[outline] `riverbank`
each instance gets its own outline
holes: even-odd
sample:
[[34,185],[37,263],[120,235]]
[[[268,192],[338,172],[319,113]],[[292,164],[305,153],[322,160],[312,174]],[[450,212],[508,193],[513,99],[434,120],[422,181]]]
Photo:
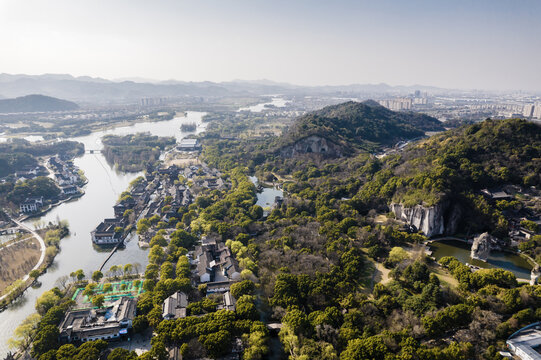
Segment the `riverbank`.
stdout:
[[[27,221],[32,218],[41,217],[45,215],[56,207],[64,203],[66,203],[77,199],[80,198],[85,195],[85,191],[81,189],[81,193],[74,194],[69,197],[65,199],[60,200],[55,203],[49,205],[47,208],[35,213],[24,215],[18,218],[18,221],[22,222]],[[86,183],[84,183],[84,184],[80,186],[86,186]]]
[[[73,201],[64,202],[49,210],[46,214],[28,219],[26,225],[33,228],[38,219],[40,223],[55,222],[56,218],[65,219],[70,223],[71,234],[61,241],[60,250],[53,263],[39,279],[42,285],[39,289],[30,287],[0,314],[0,358],[5,357],[9,350],[8,339],[12,337],[16,327],[35,311],[34,305],[36,300],[45,291],[59,285],[58,280],[69,276],[71,272],[81,269],[88,275],[99,268],[110,254],[94,247],[89,234],[105,217],[113,217],[113,208],[120,194],[127,189],[130,183],[142,173],[126,173],[118,171],[108,164],[101,153],[86,154],[74,159],[74,163],[79,169],[83,170],[88,181],[85,187],[85,194]],[[97,132],[68,139],[83,143],[87,149],[100,150],[102,146],[100,139],[104,134],[123,135],[144,132],[159,136],[173,136],[179,140],[192,133],[182,133],[179,126],[184,122],[194,122],[198,125],[196,134],[204,130],[207,124],[203,124],[201,120],[204,113],[189,111],[187,117],[154,122],[145,121],[136,123],[128,127],[120,127],[104,132]],[[129,263],[136,264],[145,267],[148,261],[148,249],[141,249],[138,245],[138,235],[134,234],[126,240],[123,248],[119,248],[107,263],[107,267]]]
[[[6,307],[26,290],[34,281],[36,277],[31,279],[30,274],[35,271],[39,271],[39,274],[43,273],[46,269],[52,262],[52,258],[49,264],[44,264],[46,256],[46,245],[44,240],[38,232],[29,228],[29,227],[14,219],[10,219],[14,222],[21,228],[29,232],[38,241],[40,245],[41,251],[40,257],[37,263],[28,274],[27,274],[20,280],[22,284],[18,286],[16,286],[7,293],[0,297],[0,311],[3,311]],[[15,284],[19,280],[17,280],[13,283]]]

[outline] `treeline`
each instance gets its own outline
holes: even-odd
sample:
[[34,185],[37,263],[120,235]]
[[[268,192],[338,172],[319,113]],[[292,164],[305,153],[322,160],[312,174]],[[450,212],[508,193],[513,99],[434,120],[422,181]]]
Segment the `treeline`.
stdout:
[[37,166],[38,164],[36,157],[42,156],[59,155],[64,157],[71,158],[78,156],[84,153],[84,144],[72,141],[65,141],[46,143],[31,143],[23,139],[13,139],[10,142],[0,143],[0,178],[23,170],[28,166]]
[[0,195],[4,201],[8,201],[17,204],[23,201],[28,197],[39,197],[43,196],[44,200],[48,200],[57,198],[61,191],[56,184],[51,178],[43,176],[39,176],[35,178],[23,181],[19,181],[16,183],[10,182],[0,183]]
[[425,131],[444,131],[442,124],[436,119],[426,115],[414,113],[394,112],[371,100],[360,103],[351,101],[341,104],[329,106],[298,118],[282,138],[281,146],[290,145],[303,138],[312,135],[323,137],[340,145],[346,150],[352,152],[359,149],[374,150],[383,145],[393,145],[399,141],[424,136]]
[[133,135],[120,136],[110,135],[106,135],[101,139],[104,145],[103,152],[106,159],[110,164],[114,164],[117,168],[123,171],[140,171],[146,168],[147,164],[153,164],[158,161],[162,150],[169,146],[173,145],[177,142],[174,137],[159,137],[144,133],[140,133]]

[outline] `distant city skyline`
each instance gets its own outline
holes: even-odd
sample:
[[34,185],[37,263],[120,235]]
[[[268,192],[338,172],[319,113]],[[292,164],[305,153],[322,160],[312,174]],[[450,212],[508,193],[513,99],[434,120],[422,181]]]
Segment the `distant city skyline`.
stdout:
[[86,1],[53,0],[46,2],[35,0],[0,0],[0,73],[21,74],[68,74],[112,79],[127,78],[190,81],[269,80],[307,86],[360,84],[419,85],[455,89],[511,90],[541,91],[541,50],[539,46],[541,2],[535,0],[511,1],[498,0],[458,1],[451,2],[422,0],[342,1],[301,0],[295,1],[222,0],[188,1],[163,0],[154,2],[140,0]]

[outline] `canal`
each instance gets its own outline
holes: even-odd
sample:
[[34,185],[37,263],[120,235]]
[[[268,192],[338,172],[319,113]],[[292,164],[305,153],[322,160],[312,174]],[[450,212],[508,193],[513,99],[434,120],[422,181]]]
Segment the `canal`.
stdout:
[[[128,187],[129,183],[142,173],[127,173],[118,171],[107,162],[101,153],[86,154],[74,160],[75,165],[84,171],[89,183],[84,187],[85,195],[73,201],[61,204],[40,218],[30,219],[26,223],[31,226],[41,223],[54,222],[58,219],[69,221],[71,235],[61,240],[60,246],[61,250],[48,271],[38,278],[42,285],[38,288],[30,288],[4,311],[0,313],[0,358],[4,358],[9,350],[7,343],[15,328],[29,315],[36,311],[34,307],[37,298],[44,292],[56,286],[57,280],[75,270],[82,268],[87,276],[97,269],[108,255],[108,250],[104,251],[93,246],[90,237],[90,231],[104,218],[113,217],[113,206],[121,193]],[[202,122],[203,112],[188,112],[186,117],[180,117],[170,120],[155,122],[147,122],[95,132],[86,136],[68,139],[84,143],[86,149],[97,150],[102,149],[101,139],[105,134],[122,135],[145,132],[160,136],[174,136],[177,141],[190,134],[201,133],[207,125]],[[130,263],[139,263],[143,270],[147,265],[147,251],[139,248],[136,234],[127,239],[125,248],[116,252],[104,268],[108,270],[109,266]],[[196,123],[198,129],[194,132],[181,132],[180,127],[182,123]]]

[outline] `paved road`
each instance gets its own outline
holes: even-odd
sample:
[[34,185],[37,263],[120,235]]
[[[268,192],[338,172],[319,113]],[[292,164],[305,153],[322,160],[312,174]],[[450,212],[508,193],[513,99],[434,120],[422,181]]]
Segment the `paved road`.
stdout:
[[[12,218],[10,219],[15,223],[21,228],[26,230],[32,234],[38,241],[40,244],[41,250],[41,254],[37,264],[35,265],[31,271],[34,270],[38,269],[43,263],[45,259],[46,246],[44,241],[42,237],[35,231],[24,224]],[[23,283],[25,283],[28,279],[29,277],[29,273],[22,278]],[[1,300],[8,296],[11,292],[0,297],[0,301]]]

